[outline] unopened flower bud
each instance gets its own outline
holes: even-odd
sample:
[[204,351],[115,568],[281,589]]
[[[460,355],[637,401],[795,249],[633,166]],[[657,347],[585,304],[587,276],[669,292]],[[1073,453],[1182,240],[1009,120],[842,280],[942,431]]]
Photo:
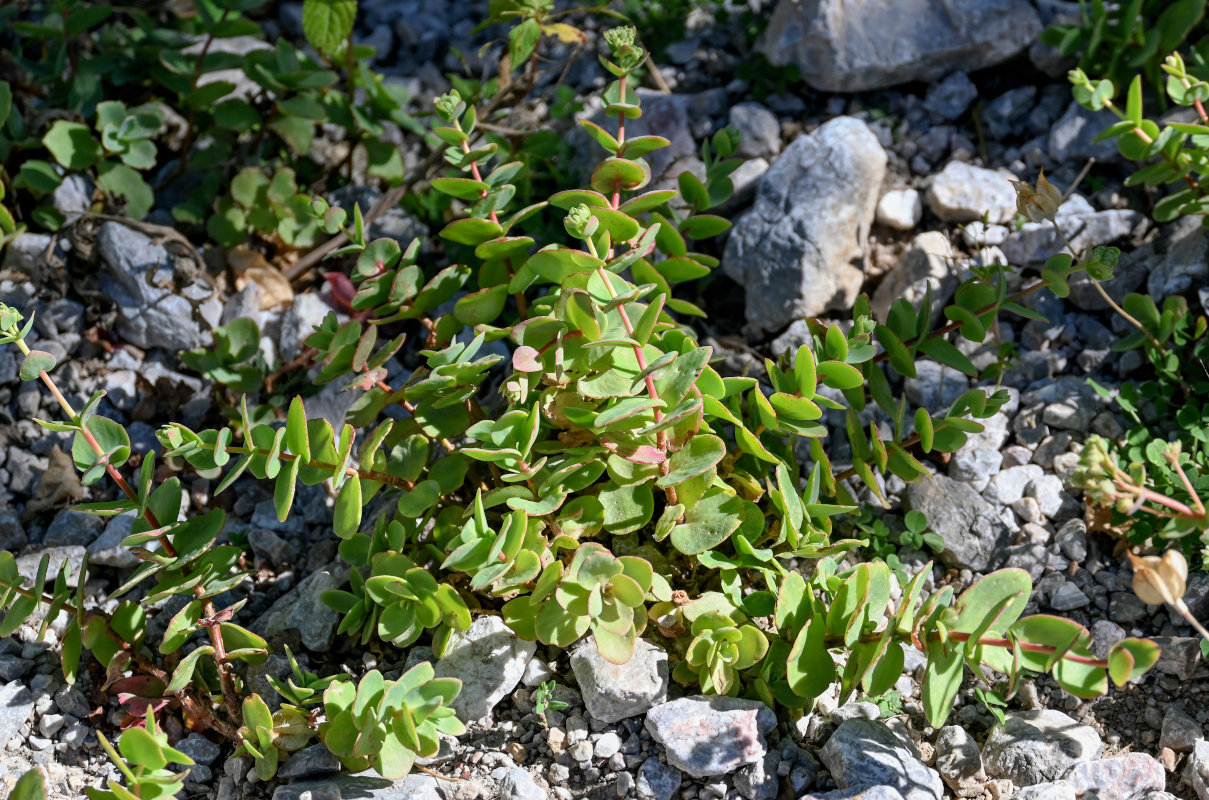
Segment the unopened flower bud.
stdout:
[[635,28],[631,26],[619,26],[605,31],[604,35],[606,42],[614,56],[617,57],[623,49],[632,47],[634,45],[636,34]]
[[0,330],[8,330],[17,327],[22,320],[22,316],[19,311],[0,302]]
[[442,119],[448,122],[454,118],[462,101],[460,95],[456,89],[451,89],[451,91],[438,97],[434,102],[435,110]]
[[598,222],[589,209],[585,204],[579,204],[570,209],[564,221],[564,225],[568,233],[574,237],[581,239],[585,239],[592,236],[598,226]]
[[1187,563],[1180,551],[1172,549],[1167,551],[1161,556],[1141,556],[1129,555],[1134,570],[1133,589],[1138,598],[1148,604],[1157,605],[1165,603],[1174,604],[1182,599],[1185,593],[1188,570]]

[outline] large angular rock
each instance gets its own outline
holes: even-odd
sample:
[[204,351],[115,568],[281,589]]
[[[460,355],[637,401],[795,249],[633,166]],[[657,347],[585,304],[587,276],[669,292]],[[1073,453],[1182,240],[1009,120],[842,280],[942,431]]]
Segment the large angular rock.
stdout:
[[1083,797],[1095,797],[1099,800],[1131,800],[1150,791],[1161,791],[1165,789],[1165,770],[1159,761],[1148,754],[1135,752],[1108,758],[1082,762],[1075,765],[1064,779]]
[[916,236],[891,272],[884,279],[872,296],[872,309],[876,318],[884,323],[894,302],[901,298],[918,307],[922,303],[930,288],[932,300],[932,323],[934,327],[942,316],[943,309],[956,288],[958,281],[950,242],[944,234],[934,231],[929,231]]
[[34,710],[34,700],[28,688],[21,681],[13,681],[0,686],[0,750],[19,732]]
[[1196,741],[1193,751],[1188,761],[1184,775],[1187,783],[1194,789],[1201,800],[1209,800],[1209,741],[1202,739]]
[[[172,264],[166,249],[146,236],[120,223],[105,222],[96,237],[103,268],[100,277],[100,289],[117,305],[119,314],[118,332],[123,338],[141,348],[160,347],[175,351],[195,348],[210,343],[209,327],[189,299],[176,291]],[[210,292],[197,283],[190,289]]]
[[935,475],[910,485],[906,502],[911,509],[920,511],[927,516],[930,528],[944,539],[945,549],[940,555],[941,560],[951,567],[980,571],[999,563],[1009,544],[1009,532],[990,504],[969,486],[942,475]]
[[429,775],[413,773],[398,781],[381,778],[371,770],[354,775],[344,774],[322,779],[280,785],[273,791],[272,800],[444,800],[437,787],[437,780]]
[[1169,748],[1175,752],[1190,752],[1194,749],[1196,741],[1204,738],[1204,730],[1198,721],[1179,708],[1171,707],[1166,712],[1163,718],[1159,742],[1160,746]]
[[888,158],[875,136],[864,123],[849,117],[837,117],[790,144],[759,181],[754,207],[737,221],[727,243],[723,263],[728,275],[746,288],[746,317],[754,328],[770,332],[784,328],[796,319],[851,305],[863,281],[862,259],[869,229],[873,220]]
[[594,640],[590,636],[571,654],[570,661],[587,710],[591,716],[610,724],[645,712],[666,700],[669,681],[668,657],[662,649],[642,639],[637,640],[633,656],[625,664],[613,664],[600,655]]
[[898,790],[891,786],[879,785],[852,787],[820,793],[807,793],[801,796],[798,800],[903,800],[903,796]]
[[971,222],[981,219],[986,215],[991,223],[1004,223],[1012,220],[1016,212],[1016,194],[1011,182],[1016,177],[1008,172],[991,170],[975,166],[959,161],[950,161],[939,174],[934,177],[927,195],[929,207],[942,220],[952,222]]
[[894,788],[907,800],[940,800],[943,794],[943,784],[938,773],[924,765],[893,731],[880,721],[867,719],[851,719],[840,725],[819,753],[820,760],[825,764],[841,790],[875,786],[888,786]]
[[1147,291],[1160,305],[1166,296],[1188,292],[1191,288],[1204,286],[1209,277],[1209,240],[1196,217],[1185,217],[1166,230],[1168,245],[1165,258],[1151,270],[1147,283]]
[[462,690],[451,705],[462,720],[471,721],[486,717],[501,699],[517,687],[528,662],[535,652],[536,644],[522,640],[498,617],[480,615],[471,625],[469,629],[453,633],[445,654],[435,665],[436,677],[455,677],[463,680]]
[[[1072,195],[1058,210],[1056,218],[1072,247],[1078,251],[1091,247],[1111,244],[1129,235],[1144,218],[1139,212],[1129,209],[1111,209],[1097,212],[1086,199],[1078,195]],[[1066,249],[1066,244],[1050,222],[1036,223],[1029,222],[1012,232],[1001,246],[1004,254],[1012,264],[1040,264]]]
[[960,726],[951,725],[941,728],[935,741],[936,755],[935,766],[944,781],[958,797],[973,797],[983,794],[986,781],[986,777],[979,748],[973,737]]
[[730,773],[742,766],[762,759],[766,752],[765,736],[776,727],[776,715],[765,705],[758,701],[722,696],[699,696],[678,699],[655,707],[646,715],[645,726],[654,739],[664,746],[668,763],[694,777],[705,777]]
[[1037,11],[1025,0],[780,0],[757,48],[775,65],[797,64],[805,81],[814,88],[832,92],[855,92],[887,87],[913,81],[932,81],[955,69],[971,71],[999,63],[1026,49],[1042,30]]
[[982,749],[985,770],[992,778],[1008,778],[1020,787],[1061,779],[1077,764],[1097,758],[1103,750],[1103,744],[1093,728],[1079,723],[1062,712],[1050,709],[1038,709],[1009,714],[1004,722],[993,726]]
[[321,597],[324,592],[341,588],[347,576],[347,568],[339,561],[326,568],[312,573],[295,587],[284,594],[259,618],[253,628],[263,635],[270,637],[289,629],[297,629],[305,646],[317,652],[325,652],[330,648],[340,621],[340,616],[323,602]]
[[670,800],[680,788],[682,781],[682,774],[680,770],[663,762],[658,757],[652,756],[645,760],[638,772],[636,784],[636,792],[638,797],[648,800]]

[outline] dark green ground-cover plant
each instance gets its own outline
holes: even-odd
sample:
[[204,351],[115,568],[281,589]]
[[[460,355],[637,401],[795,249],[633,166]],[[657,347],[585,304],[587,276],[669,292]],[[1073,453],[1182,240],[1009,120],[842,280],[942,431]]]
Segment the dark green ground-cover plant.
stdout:
[[[1040,41],[1056,48],[1063,56],[1079,56],[1079,68],[1088,73],[1105,77],[1121,90],[1139,73],[1156,90],[1161,81],[1163,60],[1173,51],[1184,48],[1201,64],[1205,60],[1208,28],[1205,24],[1206,0],[1127,0],[1123,2],[1107,2],[1103,0],[1080,0],[1081,18],[1078,24],[1053,25],[1042,33]],[[1160,103],[1165,106],[1165,98],[1159,96]]]
[[[1202,501],[1209,491],[1209,409],[1203,402],[1209,387],[1209,322],[1193,312],[1186,297],[1175,295],[1165,299],[1161,307],[1150,296],[1135,293],[1112,305],[1136,330],[1113,346],[1118,351],[1136,350],[1144,354],[1150,374],[1137,381],[1126,382],[1114,398],[1131,425],[1120,443],[1094,437],[1084,450],[1078,479],[1093,503],[1109,512],[1111,524],[1137,545],[1177,539],[1186,555],[1202,568],[1209,553],[1209,517]],[[1171,188],[1154,204],[1153,215],[1160,222],[1209,213],[1206,155],[1209,150],[1209,84],[1200,55],[1192,54],[1195,63],[1190,67],[1179,53],[1172,53],[1163,63],[1166,96],[1176,105],[1194,111],[1194,120],[1157,122],[1145,116],[1142,77],[1136,75],[1128,87],[1124,109],[1115,102],[1118,92],[1113,82],[1074,69],[1069,75],[1076,101],[1091,110],[1110,109],[1120,120],[1099,134],[1101,139],[1114,139],[1121,154],[1139,166],[1125,184]],[[1096,387],[1106,397],[1111,393]]]
[[[159,431],[165,461],[219,479],[219,493],[243,477],[273,481],[277,515],[289,515],[298,484],[330,486],[340,556],[351,568],[348,588],[324,596],[343,617],[340,632],[390,645],[426,641],[439,658],[473,613],[497,614],[521,637],[563,647],[590,633],[605,659],[623,663],[641,635],[669,649],[677,677],[705,691],[758,698],[788,715],[798,714],[838,680],[841,695],[883,695],[903,673],[905,646],[927,654],[923,706],[933,726],[948,719],[967,667],[1001,673],[1009,693],[1026,674],[1050,672],[1063,688],[1084,698],[1139,677],[1159,656],[1153,643],[1126,638],[1098,660],[1086,628],[1057,616],[1022,616],[1032,586],[1026,571],[1008,568],[981,578],[959,596],[950,585],[925,595],[930,563],[899,585],[886,563],[847,557],[864,541],[832,539],[833,517],[854,512],[861,488],[878,498],[883,474],[926,481],[927,469],[915,453],[952,452],[1008,399],[1003,391],[969,390],[946,409],[913,409],[891,389],[891,372],[911,377],[925,354],[973,375],[977,372],[949,337],[985,340],[1000,311],[1031,314],[1018,300],[1047,286],[1063,295],[1074,271],[1111,278],[1112,251],[1055,257],[1037,283],[1009,296],[1003,267],[977,270],[959,289],[940,330],[929,330],[930,297],[919,310],[900,300],[884,323],[873,319],[866,296],[857,302],[851,327],[813,323],[811,341],[767,368],[767,380],[722,375],[687,322],[704,313],[676,291],[718,264],[696,244],[727,230],[727,219],[707,212],[730,197],[735,135],[723,130],[702,148],[704,175],[680,174],[674,186],[655,185],[645,156],[669,143],[658,135],[627,137],[627,124],[643,113],[633,83],[645,56],[628,27],[607,32],[605,113],[614,125],[582,124],[606,153],[585,188],[560,191],[546,201],[515,208],[517,163],[494,163],[495,146],[481,137],[475,108],[453,92],[435,103],[449,173],[432,183],[466,211],[442,230],[452,262],[436,269],[422,264],[419,245],[368,239],[363,217],[317,200],[310,207],[324,230],[348,239],[334,257],[353,256],[354,315],[344,322],[331,313],[306,342],[317,351],[318,378],[358,395],[339,432],[293,399],[283,420],[255,423],[246,409],[227,427],[196,432],[174,422]],[[232,662],[265,658],[266,641],[235,622],[239,604],[219,609],[215,601],[244,580],[236,546],[221,541],[222,510],[178,520],[183,487],[175,476],[155,486],[156,457],[147,456],[133,485],[120,475],[131,448],[123,427],[96,414],[100,392],[79,412],[66,403],[50,375],[54,357],[29,347],[19,312],[0,307],[0,334],[26,354],[21,377],[46,383],[69,421],[41,424],[74,436],[73,455],[89,486],[109,474],[124,496],[84,507],[98,513],[138,513],[127,544],[144,562],[115,594],[136,596],[109,615],[87,608],[63,578],[45,595],[46,560],[32,582],[17,573],[12,554],[0,553],[0,632],[9,633],[43,606],[72,615],[62,652],[69,680],[85,647],[109,669],[148,675],[199,725],[240,744],[269,778],[282,755],[317,737],[350,768],[370,766],[393,778],[436,749],[435,732],[461,729],[447,709],[458,688],[423,664],[393,682],[373,670],[359,681],[295,672],[276,715],[242,684]],[[838,472],[827,458],[823,409],[842,411],[854,465]],[[175,595],[188,598],[159,643],[147,642],[144,605]],[[404,381],[390,371],[410,329],[423,331],[422,365]],[[564,235],[539,244],[523,223],[560,221]],[[365,505],[386,492],[394,511],[363,521]],[[1041,215],[1052,202],[1023,193],[1022,210]],[[865,426],[858,415],[873,405],[887,422]],[[170,672],[159,665],[163,654],[180,654]],[[484,391],[495,374],[503,380],[497,395]],[[795,455],[804,438],[811,458]]]

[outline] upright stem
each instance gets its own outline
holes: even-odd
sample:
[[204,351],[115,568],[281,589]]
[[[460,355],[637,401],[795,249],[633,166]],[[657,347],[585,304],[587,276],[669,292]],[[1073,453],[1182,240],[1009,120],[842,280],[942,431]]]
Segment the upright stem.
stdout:
[[[661,475],[666,475],[670,472],[669,455],[669,447],[666,430],[660,430],[657,434],[657,446],[664,457],[659,466]],[[629,336],[634,337],[635,329],[623,304],[618,304],[617,309],[624,328]],[[616,293],[612,286],[607,271],[602,266],[597,268],[597,273],[611,298],[616,298]],[[652,400],[659,400],[658,394],[653,374],[648,374],[643,380],[648,393]],[[646,372],[647,364],[641,345],[636,344],[632,347],[639,370]],[[616,139],[619,145],[624,145],[626,116],[623,112],[618,114],[618,131]],[[614,211],[620,207],[620,183],[616,183],[609,204]],[[626,96],[627,74],[622,74],[619,79],[619,90],[620,98],[623,104]],[[673,504],[677,503],[677,493],[674,486],[669,486],[665,491],[668,501]],[[656,424],[662,423],[664,415],[660,409],[654,408],[653,413]],[[611,243],[606,258],[611,259],[615,253]],[[587,242],[590,251],[595,255],[595,247],[589,238]]]
[[[1111,298],[1099,281],[1089,275],[1089,279],[1104,301],[1119,315],[1145,335],[1154,347],[1162,353],[1167,353],[1162,343],[1135,318],[1127,312]],[[1073,258],[1078,260],[1080,256],[1063,232],[1056,219],[1051,219],[1052,224]]]
[[[192,146],[196,135],[196,107],[191,107],[187,121],[185,135],[183,141],[180,159],[176,168],[171,172],[169,177],[159,184],[156,188],[183,174],[187,168],[191,153]],[[190,83],[189,94],[197,89],[206,58],[216,36],[211,32],[207,37],[194,68]],[[219,19],[219,24],[225,22],[231,9],[225,9]]]
[[1205,640],[1209,641],[1209,632],[1192,614],[1182,599],[1177,599],[1173,606],[1185,619]]
[[[212,624],[208,629],[215,653],[215,657],[224,699],[224,704],[231,719],[237,722],[241,719],[238,700],[220,628]],[[99,459],[106,453],[86,425],[81,423],[77,414],[47,373],[43,369],[39,375],[67,416],[79,426],[79,431]],[[112,464],[106,463],[106,471],[128,498],[137,503],[138,494]],[[167,556],[173,557],[178,554],[165,532],[156,537]],[[164,527],[149,507],[144,513],[144,518],[153,531]],[[204,606],[206,616],[213,616],[215,612],[212,602],[207,599]],[[16,343],[25,356],[29,356],[30,350],[23,340],[17,339]],[[205,591],[199,586],[193,591],[200,595]]]
[[[523,291],[517,291],[513,296],[517,304],[519,316],[522,321],[528,318],[527,303]],[[472,160],[469,165],[474,180],[483,182],[481,172],[477,160]],[[511,263],[511,259],[506,259],[505,266],[510,279],[515,275]],[[500,224],[497,212],[494,209],[489,212],[490,221]],[[468,142],[462,141],[461,146],[463,153],[470,153]],[[479,192],[480,199],[485,199],[489,192],[484,189]]]

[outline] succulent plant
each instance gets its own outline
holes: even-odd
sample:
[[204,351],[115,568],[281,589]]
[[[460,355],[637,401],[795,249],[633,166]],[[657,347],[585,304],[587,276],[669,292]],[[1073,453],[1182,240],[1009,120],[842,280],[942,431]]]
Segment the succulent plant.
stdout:
[[530,595],[520,596],[504,605],[505,620],[522,636],[565,647],[591,631],[602,656],[613,663],[624,663],[631,657],[636,639],[645,627],[646,617],[641,611],[654,581],[652,566],[644,559],[631,556],[615,557],[599,543],[590,542],[579,545],[568,566],[557,560],[546,567]]
[[684,659],[678,663],[673,675],[680,682],[699,684],[703,692],[727,695],[739,689],[738,673],[751,667],[763,659],[768,649],[767,636],[751,623],[737,623],[729,616],[716,612],[708,612],[700,616],[693,622],[691,630],[692,639]]
[[412,667],[396,681],[387,681],[378,670],[369,671],[356,686],[346,680],[334,681],[324,692],[323,704],[327,720],[319,726],[319,737],[348,769],[355,772],[372,767],[385,778],[399,779],[409,772],[416,757],[432,757],[440,750],[438,734],[459,735],[466,730],[449,705],[461,690],[461,681],[455,678],[436,678],[432,665],[425,662]]

